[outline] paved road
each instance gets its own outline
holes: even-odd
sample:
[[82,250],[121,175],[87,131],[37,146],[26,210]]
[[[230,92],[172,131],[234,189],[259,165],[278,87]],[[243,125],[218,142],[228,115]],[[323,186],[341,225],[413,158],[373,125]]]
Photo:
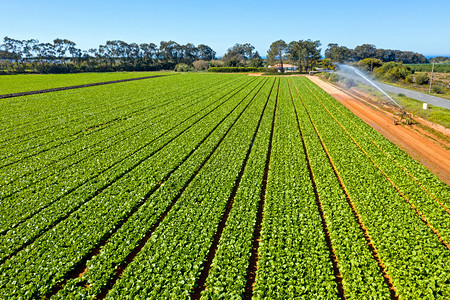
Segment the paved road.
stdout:
[[[382,89],[387,92],[398,94],[400,93],[405,95],[410,98],[416,99],[422,102],[426,102],[434,106],[444,107],[442,108],[450,109],[450,100],[445,99],[430,95],[419,92],[413,91],[406,89],[389,85],[387,84],[377,82],[376,84]],[[338,74],[355,80],[365,84],[370,85],[365,79],[356,74],[352,74],[344,72],[337,72]],[[394,99],[395,101],[395,96]]]

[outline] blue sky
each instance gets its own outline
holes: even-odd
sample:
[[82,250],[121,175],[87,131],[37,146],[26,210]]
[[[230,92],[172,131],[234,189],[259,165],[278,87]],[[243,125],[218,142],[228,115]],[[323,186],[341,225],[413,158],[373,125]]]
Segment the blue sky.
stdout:
[[66,38],[75,42],[79,48],[86,50],[116,39],[132,42],[153,42],[158,44],[162,40],[173,40],[182,44],[191,42],[197,45],[203,43],[212,47],[220,56],[236,43],[252,43],[263,57],[272,42],[282,38],[287,42],[303,39],[321,40],[323,51],[329,43],[334,42],[351,48],[364,43],[374,44],[378,48],[384,48],[415,51],[427,55],[450,55],[450,0],[414,1],[383,0],[375,1],[348,0],[330,1],[297,0],[277,1],[205,1],[201,0],[183,1],[178,0],[166,1],[81,0],[77,1],[60,1],[0,0],[1,21],[0,26],[0,38],[7,36],[18,39],[36,38],[41,42],[49,42],[56,38]]

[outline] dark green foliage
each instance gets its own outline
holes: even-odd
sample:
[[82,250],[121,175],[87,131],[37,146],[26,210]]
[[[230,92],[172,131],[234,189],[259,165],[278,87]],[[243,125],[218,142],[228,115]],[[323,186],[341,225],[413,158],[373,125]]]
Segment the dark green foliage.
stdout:
[[441,63],[450,64],[450,57],[449,57],[437,56],[439,57],[430,58],[429,60],[430,62]]
[[376,58],[367,58],[358,62],[357,65],[362,70],[371,72],[372,71],[376,68],[378,68],[382,66],[383,65],[382,61]]
[[257,67],[255,68],[263,67],[264,63],[264,61],[259,57],[255,57],[257,58],[253,58],[250,62],[250,67]]
[[64,39],[56,39],[51,43],[41,43],[37,40],[17,40],[5,37],[2,44],[0,42],[0,74],[35,73],[67,73],[92,72],[139,71],[173,70],[176,65],[182,63],[192,66],[193,62],[199,60],[209,61],[215,59],[215,53],[209,46],[201,44],[197,47],[191,43],[183,45],[173,41],[161,41],[159,47],[153,43],[129,43],[119,40],[108,41],[103,45],[87,51],[77,48],[74,42]]
[[190,66],[184,63],[180,63],[176,65],[174,69],[175,72],[187,72],[195,70]]
[[365,44],[355,47],[355,49],[349,49],[344,46],[340,46],[336,43],[330,43],[325,51],[325,58],[330,58],[334,62],[344,62],[359,61],[368,58],[375,58],[379,59],[383,62],[402,62],[406,64],[415,63],[427,63],[428,61],[423,54],[417,53],[410,51],[406,51],[387,49],[377,49],[375,45],[369,44]]
[[[418,72],[431,72],[432,70],[432,64],[410,64],[407,66],[411,68],[411,70]],[[442,63],[438,64],[435,64],[434,68],[434,72],[441,73],[449,73],[450,71],[450,63]]]
[[431,87],[433,88],[431,89],[433,93],[440,94],[444,94],[444,88],[442,86],[436,85]]
[[208,72],[228,73],[245,72],[266,72],[270,69],[269,68],[259,67],[261,68],[249,67],[212,67],[208,69]]
[[428,84],[429,82],[429,78],[427,74],[423,73],[419,74],[415,77],[415,80],[416,84],[423,85]]
[[326,73],[325,76],[325,78],[331,82],[338,82],[340,78],[338,74],[334,73]]
[[410,73],[411,75],[411,70],[405,65],[401,63],[389,62],[384,64],[380,67],[374,70],[374,77],[384,80],[392,82],[397,82],[395,81],[404,80]]

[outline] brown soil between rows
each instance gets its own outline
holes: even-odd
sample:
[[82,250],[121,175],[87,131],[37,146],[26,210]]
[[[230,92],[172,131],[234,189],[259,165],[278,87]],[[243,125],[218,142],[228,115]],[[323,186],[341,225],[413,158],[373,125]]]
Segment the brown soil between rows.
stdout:
[[347,94],[328,83],[317,77],[312,76],[308,78],[345,106],[361,119],[403,150],[433,173],[437,175],[440,179],[450,185],[450,151],[444,148],[439,144],[431,140],[416,130],[406,126],[395,125],[391,118],[372,108],[353,97]]

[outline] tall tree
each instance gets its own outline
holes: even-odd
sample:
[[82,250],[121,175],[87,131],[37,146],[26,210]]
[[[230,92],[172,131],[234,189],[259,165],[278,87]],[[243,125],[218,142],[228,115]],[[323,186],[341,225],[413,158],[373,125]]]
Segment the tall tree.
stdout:
[[269,64],[276,64],[276,62],[279,62],[281,67],[279,71],[284,72],[283,64],[283,60],[285,57],[286,52],[288,48],[286,42],[280,39],[280,40],[276,41],[271,44],[269,49],[267,53],[268,55],[267,57]]
[[365,44],[358,46],[354,49],[356,61],[357,59],[358,61],[366,58],[375,57],[376,55],[376,48],[374,45],[370,44]]
[[196,46],[191,43],[187,43],[189,44],[183,45],[181,47],[183,54],[183,61],[190,64],[194,62],[198,57],[198,50]]
[[180,45],[177,43],[173,41],[162,41],[161,40],[159,49],[160,53],[160,58],[166,63],[170,63],[177,64],[181,55],[180,54]]
[[288,57],[299,66],[299,68],[305,71],[312,70],[317,62],[321,57],[320,53],[321,49],[319,48],[321,45],[320,41],[316,40],[316,41],[309,40],[304,40],[294,41],[289,44],[288,51]]
[[212,60],[215,58],[216,52],[213,51],[213,49],[206,45],[202,44],[201,44],[197,47],[198,53],[198,57],[199,59],[207,61]]
[[233,47],[229,48],[225,54],[222,59],[226,62],[233,61],[237,61],[243,64],[245,64],[247,61],[252,59],[254,54],[253,53],[255,47],[253,46],[249,43],[242,44],[236,43]]
[[58,55],[58,59],[60,59],[63,63],[64,65],[66,58],[66,54],[69,49],[75,47],[75,43],[69,40],[65,39],[60,39],[58,38],[53,41],[54,49],[57,55]]
[[330,43],[325,51],[325,58],[328,58],[332,60],[330,61],[337,62],[341,62],[348,61],[352,60],[353,56],[352,50],[344,46],[340,46],[336,43]]

